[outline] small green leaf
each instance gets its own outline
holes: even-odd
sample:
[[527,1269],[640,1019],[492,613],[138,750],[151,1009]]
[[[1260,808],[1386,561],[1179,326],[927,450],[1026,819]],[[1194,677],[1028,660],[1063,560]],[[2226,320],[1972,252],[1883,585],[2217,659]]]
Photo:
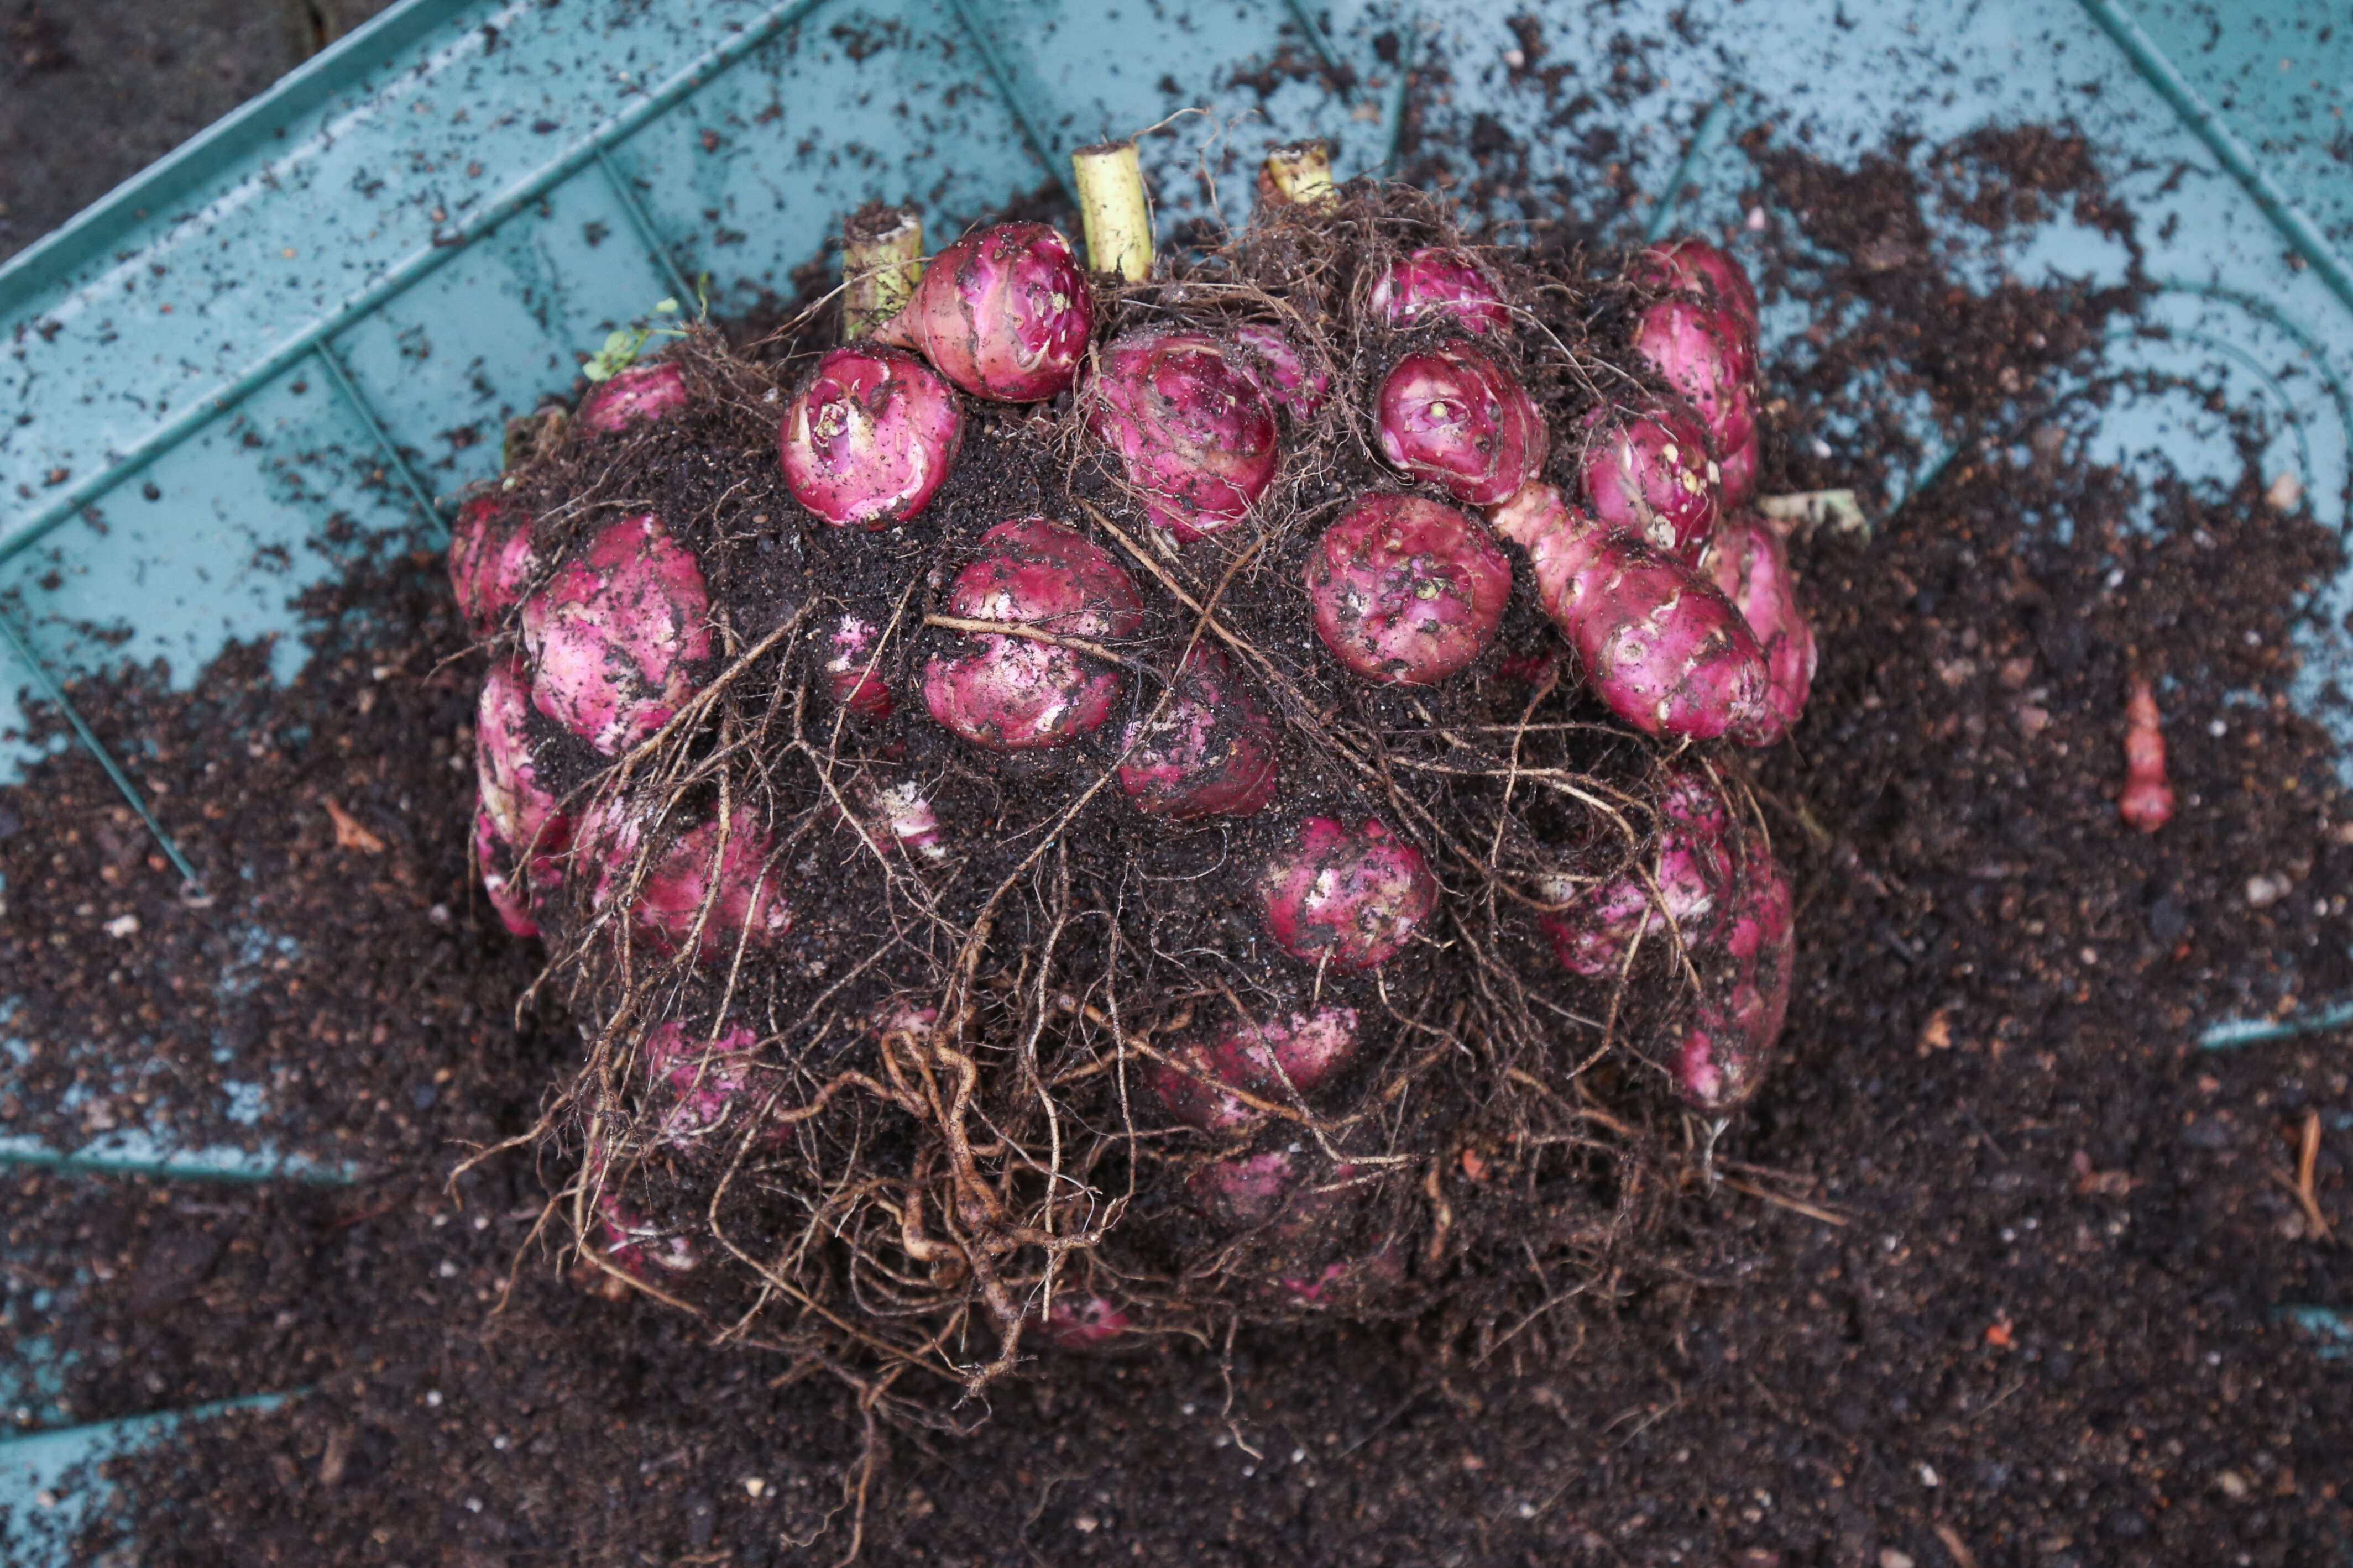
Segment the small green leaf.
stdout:
[[679,301],[674,298],[665,298],[656,303],[653,310],[657,313],[677,313],[681,308]]

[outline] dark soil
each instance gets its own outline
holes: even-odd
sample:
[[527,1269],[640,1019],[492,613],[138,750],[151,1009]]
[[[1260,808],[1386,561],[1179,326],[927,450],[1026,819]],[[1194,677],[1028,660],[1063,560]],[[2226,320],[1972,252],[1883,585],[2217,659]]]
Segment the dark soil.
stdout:
[[0,261],[30,244],[384,8],[387,0],[9,0],[0,6]]
[[[307,677],[278,690],[243,650],[182,697],[145,676],[79,689],[102,734],[156,738],[144,776],[218,901],[187,910],[80,753],[63,753],[5,799],[1,943],[26,1039],[103,1042],[88,1060],[153,1061],[152,1080],[89,1086],[77,1130],[25,1102],[7,1125],[56,1137],[159,1114],[193,1138],[241,1132],[213,1111],[223,1079],[267,1082],[290,1145],[340,1152],[352,1185],[195,1186],[16,1173],[6,1193],[12,1295],[63,1292],[45,1331],[70,1352],[63,1419],[95,1420],[231,1394],[306,1389],[280,1413],[224,1417],[114,1471],[124,1490],[84,1554],[136,1536],[147,1563],[759,1563],[839,1560],[861,1515],[867,1562],[1850,1564],[2316,1563],[2347,1550],[2353,1382],[2274,1312],[2290,1302],[2348,1303],[2343,1259],[2284,1186],[2306,1119],[2318,1118],[2317,1206],[2348,1225],[2345,1036],[2323,1033],[2214,1056],[2193,1047],[2201,1023],[2353,993],[2342,887],[2353,847],[2328,737],[2289,707],[2291,607],[2342,555],[2312,521],[2266,510],[2254,472],[2230,495],[2160,494],[2155,533],[2126,525],[2127,482],[2069,462],[2073,403],[2043,389],[2116,300],[2020,288],[1973,299],[1917,250],[1862,253],[1877,237],[1916,233],[1919,192],[1890,163],[1854,174],[1771,157],[1759,167],[1788,210],[1838,214],[1809,367],[1782,366],[1765,489],[1876,481],[1874,468],[1801,455],[1852,369],[1897,357],[1962,431],[2016,375],[2031,426],[1967,452],[1869,542],[1821,536],[1799,550],[1824,652],[1809,717],[1761,771],[1777,839],[1799,884],[1800,969],[1780,1069],[1717,1148],[1726,1184],[1681,1196],[1675,1258],[1565,1314],[1549,1355],[1508,1343],[1480,1365],[1425,1326],[1243,1328],[1221,1352],[1167,1342],[1120,1356],[1048,1355],[1038,1375],[1000,1384],[976,1436],[864,1426],[838,1386],[747,1352],[713,1349],[676,1312],[586,1293],[524,1237],[559,1173],[509,1157],[443,1186],[462,1148],[522,1129],[577,1046],[566,1025],[504,1014],[539,955],[503,938],[466,889],[465,668],[436,563],[396,555],[356,568]],[[2147,838],[2117,821],[2125,692],[2134,676],[2158,683],[2180,806]],[[2046,201],[2096,199],[2057,134],[1967,151]],[[60,1091],[85,1063],[44,1054],[26,1082]],[[284,960],[238,945],[248,928],[295,938]],[[329,797],[381,848],[336,834]]]

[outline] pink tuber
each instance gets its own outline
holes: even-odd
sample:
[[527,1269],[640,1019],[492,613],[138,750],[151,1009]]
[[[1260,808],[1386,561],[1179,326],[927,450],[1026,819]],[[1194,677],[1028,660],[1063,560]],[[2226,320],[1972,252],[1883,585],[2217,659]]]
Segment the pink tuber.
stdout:
[[1094,1349],[1124,1338],[1134,1325],[1131,1316],[1113,1300],[1100,1296],[1079,1297],[1059,1292],[1043,1316],[1040,1331],[1048,1342],[1061,1350],[1079,1351]]
[[1188,1184],[1195,1200],[1213,1220],[1228,1226],[1259,1228],[1288,1264],[1261,1283],[1292,1306],[1319,1309],[1336,1307],[1363,1295],[1389,1291],[1404,1281],[1405,1252],[1395,1235],[1382,1235],[1369,1245],[1348,1243],[1346,1233],[1359,1222],[1375,1191],[1366,1168],[1343,1161],[1319,1179],[1307,1157],[1284,1151],[1218,1162],[1197,1173]]
[[1770,731],[1764,654],[1741,615],[1718,589],[1688,566],[1661,554],[1630,532],[1613,532],[1568,505],[1555,488],[1538,482],[1492,514],[1496,530],[1527,552],[1544,609],[1579,654],[1587,682],[1611,710],[1646,733],[1704,740],[1729,733],[1742,740]]
[[532,695],[540,710],[610,757],[659,731],[696,688],[691,667],[711,655],[707,592],[694,557],[671,541],[657,516],[645,514],[612,523],[597,535],[585,556],[566,563],[521,610],[524,642],[536,665]]
[[1238,1023],[1214,1041],[1192,1040],[1178,1045],[1147,1069],[1145,1080],[1170,1115],[1186,1125],[1226,1134],[1258,1124],[1268,1113],[1224,1091],[1235,1089],[1271,1103],[1283,1104],[1335,1077],[1354,1060],[1358,1044],[1358,1017],[1353,1007],[1329,1006],[1279,1021]]
[[1182,331],[1146,330],[1123,335],[1100,350],[1099,371],[1085,388],[1089,430],[1120,456],[1128,480],[1143,491],[1151,520],[1186,542],[1218,532],[1246,518],[1275,473],[1279,458],[1274,408],[1240,352],[1208,334]]
[[1634,340],[1634,350],[1688,400],[1705,427],[1711,450],[1716,455],[1721,503],[1726,510],[1745,503],[1755,483],[1759,445],[1757,425],[1757,369],[1753,349],[1733,333],[1737,326],[1723,314],[1676,297],[1657,300],[1642,313]]
[[691,1238],[664,1226],[649,1224],[614,1192],[602,1192],[596,1205],[599,1219],[599,1239],[607,1258],[616,1267],[635,1279],[649,1281],[654,1268],[671,1274],[691,1273],[699,1265],[700,1256]]
[[822,667],[823,686],[828,697],[857,717],[880,721],[895,710],[896,700],[876,668],[880,630],[871,622],[851,613],[843,615],[828,638],[828,656]]
[[1642,397],[1628,407],[1595,409],[1585,420],[1588,437],[1581,465],[1581,479],[1593,512],[1609,527],[1635,531],[1660,552],[1687,564],[1696,562],[1718,519],[1720,472],[1710,454],[1705,428],[1688,407],[1669,400]]
[[1212,815],[1248,816],[1262,808],[1275,794],[1277,766],[1272,729],[1221,651],[1206,642],[1196,643],[1178,671],[1175,690],[1155,722],[1141,718],[1130,723],[1123,742],[1126,760],[1118,767],[1120,786],[1145,814],[1182,821]]
[[1630,874],[1603,884],[1564,910],[1546,914],[1539,922],[1563,966],[1582,976],[1596,977],[1617,974],[1638,931],[1647,940],[1662,934],[1672,921],[1679,943],[1688,951],[1711,942],[1721,922],[1722,904],[1731,892],[1731,864],[1726,837],[1730,818],[1719,794],[1701,774],[1679,769],[1672,774],[1659,802],[1662,825],[1650,879]]
[[453,525],[448,553],[449,574],[461,615],[478,636],[487,637],[497,631],[509,610],[522,600],[537,568],[531,540],[531,520],[493,496],[479,496],[465,503]]
[[480,801],[507,843],[545,858],[561,855],[568,845],[570,826],[557,801],[542,782],[526,730],[528,679],[519,660],[495,662],[487,673],[478,704],[476,732],[477,765]]
[[1368,817],[1352,829],[1332,817],[1318,816],[1303,821],[1293,844],[1274,856],[1261,872],[1258,886],[1270,934],[1277,945],[1294,958],[1345,973],[1374,968],[1398,955],[1438,903],[1440,889],[1419,850],[1396,839],[1385,824]]
[[[645,871],[628,915],[633,937],[660,954],[674,955],[685,950],[702,922],[694,955],[703,962],[731,963],[741,942],[754,950],[772,946],[790,932],[793,921],[779,868],[770,864],[772,842],[766,829],[737,814],[723,838],[721,823],[707,821],[672,838]],[[646,834],[640,816],[623,807],[590,807],[580,825],[575,856],[598,868],[590,905],[599,912],[630,890]]]
[[928,366],[905,354],[855,344],[829,351],[793,400],[779,430],[780,468],[797,501],[829,523],[879,530],[918,514],[929,501],[954,465],[962,437],[963,416],[955,394]]
[[[734,1133],[729,1120],[759,1113],[772,1088],[755,1080],[757,1033],[743,1024],[728,1026],[713,1041],[699,1027],[691,1035],[682,1022],[672,1018],[649,1033],[642,1046],[644,1071],[659,1110],[658,1133],[662,1142],[682,1149],[691,1148],[723,1131]],[[793,1130],[788,1122],[766,1127],[761,1140],[771,1144],[791,1140]]]
[[894,1046],[900,1039],[917,1044],[929,1037],[938,1020],[938,1008],[913,996],[902,994],[887,1001],[877,1009],[871,1020],[872,1031],[879,1039]]
[[1299,1178],[1300,1157],[1280,1150],[1216,1161],[1196,1171],[1186,1180],[1188,1193],[1196,1205],[1220,1226],[1231,1227],[1257,1226],[1276,1215]]
[[932,258],[902,311],[876,331],[873,341],[921,353],[942,374],[970,394],[996,401],[1021,403],[1051,398],[1070,388],[1093,327],[1092,298],[1067,241],[1052,228],[1037,223],[1007,223],[972,232]]
[[1718,497],[1720,511],[1745,506],[1754,498],[1761,459],[1761,438],[1752,414],[1747,422],[1745,436],[1732,437],[1717,447]]
[[515,937],[533,937],[541,931],[527,893],[521,861],[513,845],[505,838],[487,805],[477,809],[472,840],[474,856],[486,895],[505,929]]
[[1740,264],[1723,250],[1699,238],[1685,237],[1651,245],[1637,259],[1635,273],[1638,281],[1648,288],[1688,293],[1716,308],[1725,310],[1753,344],[1758,327],[1758,302],[1753,286]]
[[934,862],[944,861],[949,854],[935,810],[920,785],[906,781],[881,786],[862,779],[853,791],[859,815],[878,846],[895,846],[905,852]]
[[1761,646],[1767,671],[1766,719],[1739,739],[1755,745],[1769,744],[1787,732],[1804,710],[1818,658],[1812,630],[1796,597],[1794,580],[1781,537],[1766,521],[1744,512],[1720,524],[1700,567],[1739,610]]
[[1724,954],[1712,974],[1704,976],[1696,1015],[1671,1065],[1671,1079],[1679,1097],[1698,1110],[1715,1115],[1727,1112],[1752,1096],[1763,1079],[1785,1020],[1793,975],[1794,913],[1790,888],[1761,842],[1753,842],[1741,860],[1738,900],[1731,910]]
[[1325,532],[1310,552],[1304,579],[1316,630],[1325,646],[1343,665],[1370,681],[1409,685],[1432,685],[1464,669],[1492,645],[1511,592],[1510,563],[1472,521],[1440,503],[1402,494],[1361,496]]
[[[927,660],[923,678],[923,699],[934,719],[961,738],[989,750],[1009,752],[1058,747],[1094,730],[1107,720],[1121,686],[1119,674],[1068,646],[1021,636],[981,634],[969,637],[963,652]],[[1133,636],[1142,626],[1142,604],[1130,577],[1108,553],[1075,531],[1040,516],[1000,522],[982,535],[980,555],[957,576],[948,597],[948,613],[958,619],[1025,626],[1047,636],[1095,641]]]
[[1296,424],[1312,421],[1324,405],[1330,391],[1331,374],[1320,363],[1311,363],[1283,331],[1269,324],[1250,322],[1234,328],[1231,336],[1243,352],[1241,365],[1269,402],[1283,408]]
[[2119,813],[2127,825],[2145,834],[2154,833],[2169,821],[2174,810],[2174,795],[2167,777],[2166,746],[2159,725],[2161,718],[2147,681],[2135,680],[2127,704],[2127,731],[2126,738],[2126,780],[2118,802]]
[[664,363],[627,367],[589,391],[579,406],[576,420],[590,430],[605,434],[617,434],[640,424],[652,424],[685,407],[690,400],[681,366],[677,363]]
[[1371,313],[1392,329],[1408,330],[1449,321],[1475,335],[1508,330],[1512,318],[1496,288],[1469,252],[1447,247],[1426,247],[1395,260],[1376,283],[1367,300]]
[[1540,472],[1549,445],[1549,429],[1516,377],[1475,346],[1460,342],[1406,355],[1392,370],[1378,393],[1377,417],[1381,449],[1389,461],[1413,476],[1435,481],[1462,502],[1482,507],[1504,502]]

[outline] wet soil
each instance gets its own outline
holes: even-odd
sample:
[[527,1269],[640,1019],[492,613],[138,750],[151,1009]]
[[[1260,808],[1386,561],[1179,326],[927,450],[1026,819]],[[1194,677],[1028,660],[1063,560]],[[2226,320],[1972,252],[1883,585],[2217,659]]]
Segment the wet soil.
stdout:
[[[301,1390],[282,1410],[223,1417],[84,1485],[121,1489],[83,1557],[137,1542],[141,1563],[910,1563],[2015,1564],[2316,1563],[2347,1550],[2353,1382],[2282,1310],[2349,1302],[2341,1244],[2291,1190],[2308,1127],[2316,1216],[2353,1226],[2344,1033],[2201,1053],[2201,1026],[2348,994],[2349,817],[2328,737],[2290,707],[2292,606],[2342,555],[2309,518],[2272,511],[2253,469],[2231,494],[2158,493],[2072,461],[2067,409],[2037,375],[2090,342],[2068,335],[2101,304],[2063,289],[1957,293],[1925,252],[1862,252],[1917,222],[1911,177],[1759,159],[1778,202],[1852,226],[1808,237],[1850,258],[1817,300],[1827,341],[1778,374],[1766,489],[1876,481],[1871,462],[1815,456],[1847,369],[1926,341],[1905,363],[1955,426],[2022,388],[2033,438],[1971,447],[1868,542],[1820,533],[1797,550],[1824,653],[1809,716],[1761,771],[1778,841],[1799,882],[1800,968],[1781,1068],[1717,1147],[1724,1184],[1681,1195],[1676,1264],[1570,1308],[1547,1355],[1506,1343],[1479,1365],[1420,1324],[1242,1329],[1229,1344],[1048,1356],[1036,1377],[1000,1385],[977,1435],[866,1427],[838,1386],[749,1352],[713,1350],[675,1312],[584,1292],[525,1237],[554,1174],[510,1157],[444,1186],[463,1149],[527,1126],[574,1038],[561,1019],[505,1013],[539,956],[505,938],[466,889],[465,670],[436,563],[393,553],[356,574],[303,681],[272,689],[245,650],[180,696],[142,677],[78,690],[102,734],[159,739],[143,773],[216,900],[190,910],[79,752],[62,752],[0,802],[0,956],[25,1001],[6,1032],[42,1046],[26,1081],[58,1093],[95,1061],[154,1061],[154,1085],[85,1082],[78,1106],[238,1138],[220,1082],[267,1079],[292,1144],[341,1151],[350,1184],[205,1185],[12,1172],[5,1192],[11,1336],[44,1333],[73,1355],[52,1420],[90,1421],[234,1394]],[[2149,837],[2117,821],[2126,689],[2134,677],[2157,684],[2179,805]],[[2083,194],[2058,137],[1997,151],[2015,188]],[[68,1131],[28,1096],[9,1130]],[[1991,352],[2039,333],[2050,360]]]

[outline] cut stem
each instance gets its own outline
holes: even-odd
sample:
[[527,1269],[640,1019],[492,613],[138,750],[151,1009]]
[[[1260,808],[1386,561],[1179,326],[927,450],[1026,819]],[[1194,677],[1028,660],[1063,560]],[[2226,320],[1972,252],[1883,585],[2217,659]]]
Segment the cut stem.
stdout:
[[923,274],[923,223],[913,208],[894,208],[874,202],[846,219],[843,227],[843,339],[861,340],[901,310]]
[[1151,221],[1136,145],[1131,140],[1077,149],[1071,157],[1091,270],[1100,273],[1114,273],[1130,281],[1140,281],[1149,274],[1154,258]]
[[1867,543],[1873,532],[1870,520],[1860,504],[1855,491],[1850,488],[1756,498],[1755,510],[1772,522],[1785,538],[1798,528],[1829,524],[1835,531],[1859,534]]
[[1328,143],[1319,139],[1272,149],[1265,160],[1258,184],[1261,201],[1315,209],[1330,208],[1338,199],[1332,181]]

